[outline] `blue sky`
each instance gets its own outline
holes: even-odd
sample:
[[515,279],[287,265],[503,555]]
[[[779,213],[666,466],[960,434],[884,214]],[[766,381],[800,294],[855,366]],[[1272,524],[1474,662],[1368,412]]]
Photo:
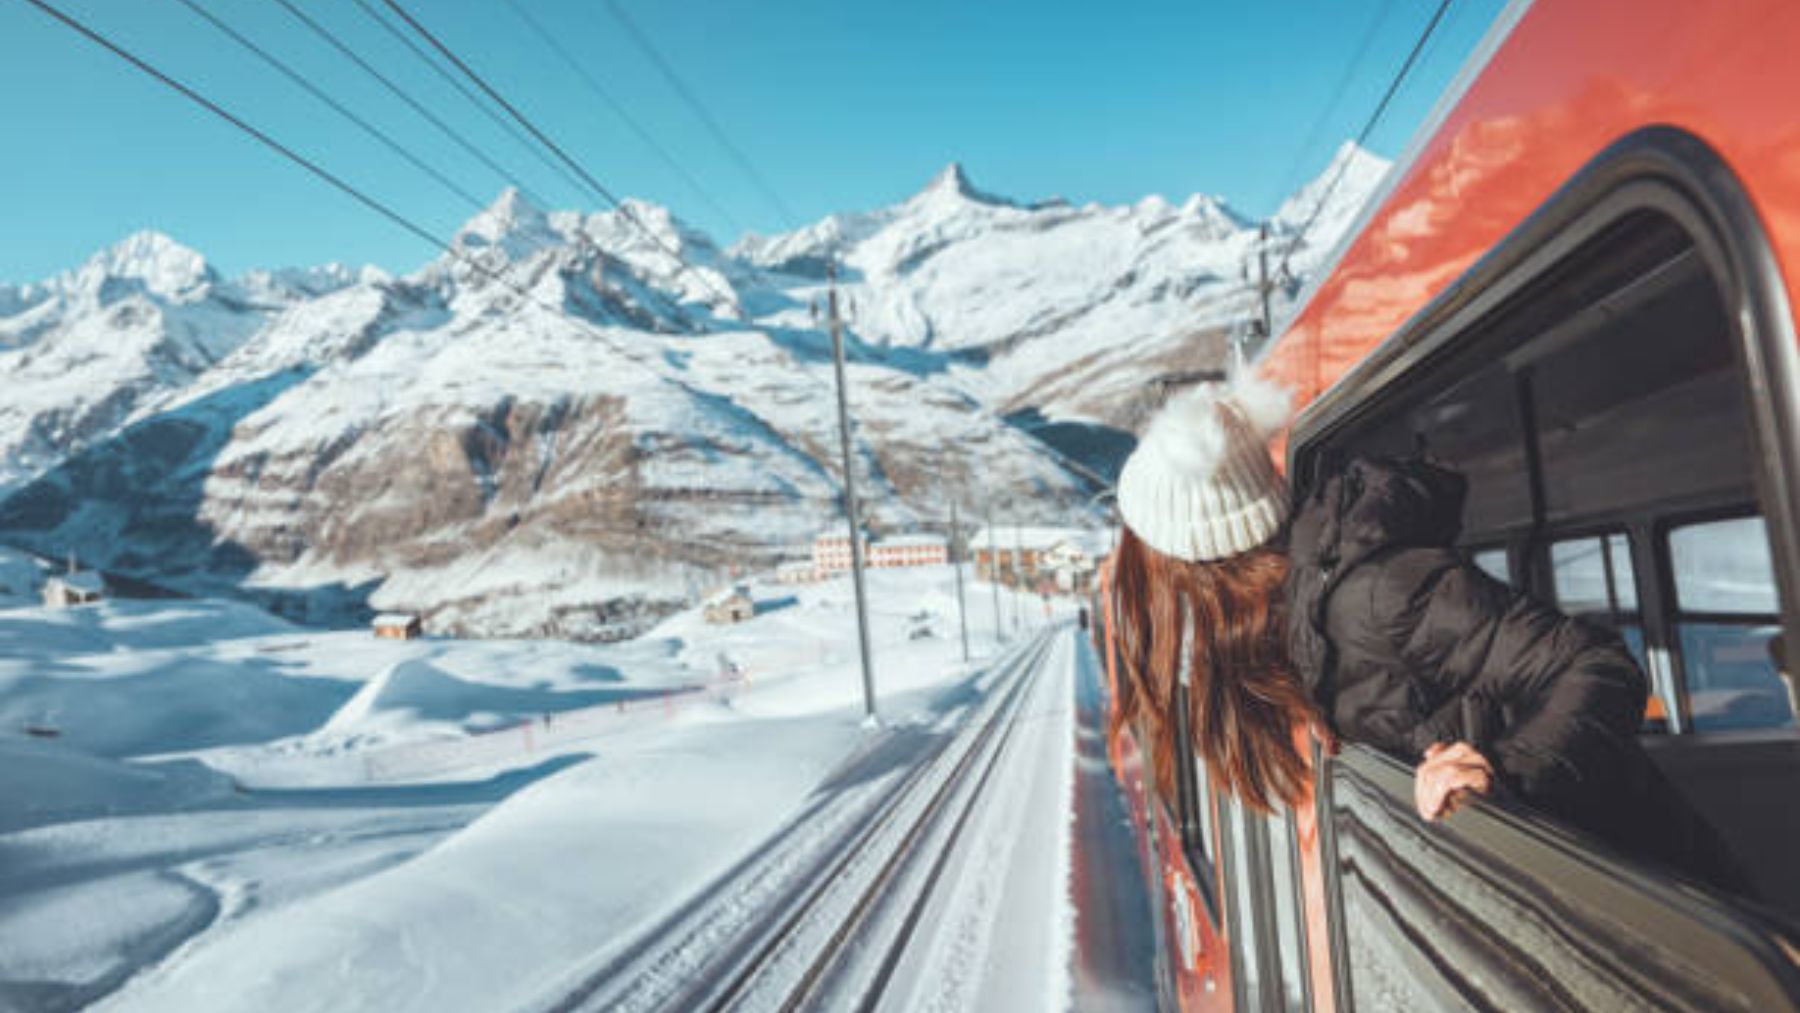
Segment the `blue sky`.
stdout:
[[[618,0],[800,221],[789,221],[733,161],[626,35],[604,0],[519,0],[701,185],[717,211],[585,87],[504,0],[405,0],[401,2],[614,191],[658,201],[728,243],[739,230],[778,231],[837,210],[864,209],[901,200],[953,159],[984,189],[1020,198],[1126,203],[1150,194],[1217,193],[1251,218],[1269,213],[1292,188],[1321,169],[1339,141],[1355,133],[1436,6],[1434,0],[1203,0],[1134,4],[945,0]],[[0,281],[45,278],[138,228],[156,228],[201,251],[223,271],[341,261],[408,272],[436,252],[30,7],[0,4],[0,93],[8,97],[0,148]],[[161,68],[444,236],[471,215],[471,207],[241,49],[176,0],[50,0]],[[506,184],[269,0],[193,0],[253,38],[485,202]],[[293,0],[557,208],[600,206],[550,172],[369,19],[353,0]],[[1369,146],[1396,155],[1498,12],[1503,0],[1457,0]],[[1355,72],[1345,77],[1364,38],[1372,40]]]

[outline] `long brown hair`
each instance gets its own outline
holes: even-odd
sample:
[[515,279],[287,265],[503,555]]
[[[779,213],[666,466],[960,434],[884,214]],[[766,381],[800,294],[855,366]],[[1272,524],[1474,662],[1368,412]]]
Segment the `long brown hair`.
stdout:
[[[1317,712],[1286,653],[1281,589],[1289,567],[1282,551],[1265,546],[1218,561],[1186,562],[1153,551],[1126,527],[1114,556],[1110,601],[1123,677],[1117,683],[1110,724],[1115,738],[1137,721],[1149,736],[1158,786],[1166,797],[1174,797],[1177,718],[1175,710],[1184,642],[1189,655],[1188,724],[1194,749],[1217,785],[1258,811],[1269,812],[1275,803],[1293,804],[1305,796],[1311,765],[1295,741],[1295,725],[1312,719]],[[1191,616],[1192,638],[1184,636]]]

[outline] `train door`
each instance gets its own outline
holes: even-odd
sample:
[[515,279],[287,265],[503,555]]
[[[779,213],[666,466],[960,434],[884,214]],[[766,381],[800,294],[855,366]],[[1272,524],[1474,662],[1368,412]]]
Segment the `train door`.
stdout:
[[1523,808],[1483,804],[1441,825],[1422,825],[1410,814],[1409,771],[1378,753],[1349,748],[1332,767],[1323,808],[1338,989],[1343,1006],[1522,1008],[1791,1008],[1800,988],[1786,919],[1800,914],[1800,813],[1772,801],[1800,790],[1800,755],[1782,631],[1796,629],[1800,388],[1791,318],[1754,214],[1726,168],[1692,137],[1658,127],[1622,140],[1312,411],[1296,430],[1291,468],[1303,479],[1330,453],[1426,454],[1469,478],[1463,540],[1476,564],[1518,588],[1618,632],[1651,676],[1655,698],[1645,720],[1646,745],[1665,772],[1726,835],[1754,882],[1761,903],[1716,894],[1626,859]]

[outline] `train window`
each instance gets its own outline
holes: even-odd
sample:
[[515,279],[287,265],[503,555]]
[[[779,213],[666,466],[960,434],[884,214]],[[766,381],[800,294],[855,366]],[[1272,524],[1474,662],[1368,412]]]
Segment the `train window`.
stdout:
[[1204,764],[1196,760],[1194,766],[1196,773],[1197,788],[1195,797],[1199,838],[1194,845],[1203,864],[1197,866],[1197,873],[1211,868],[1212,857],[1217,854],[1217,832],[1215,824],[1213,797]]
[[1271,874],[1278,963],[1282,987],[1281,1005],[1284,1010],[1302,1011],[1306,1009],[1306,974],[1307,966],[1302,927],[1304,915],[1292,816],[1285,808],[1278,807],[1268,820],[1268,862]]
[[1265,980],[1266,934],[1269,912],[1258,900],[1264,884],[1257,867],[1254,817],[1243,805],[1229,800],[1221,806],[1224,853],[1228,855],[1227,888],[1230,892],[1230,906],[1226,933],[1233,956],[1232,967],[1234,984],[1241,1002],[1240,1009],[1265,1009],[1265,989],[1270,983]]
[[1793,726],[1795,719],[1788,686],[1781,673],[1780,646],[1773,642],[1780,631],[1774,575],[1763,518],[1743,517],[1677,526],[1668,532],[1667,543],[1678,608],[1676,619],[1693,728],[1699,731]]
[[1608,533],[1553,542],[1550,547],[1552,586],[1558,606],[1568,614],[1602,623],[1618,631],[1640,664],[1645,664],[1645,644],[1628,536],[1622,533]]
[[1668,540],[1679,603],[1684,611],[1767,615],[1771,618],[1780,610],[1765,523],[1760,515],[1684,525],[1670,530]]
[[1489,548],[1471,552],[1470,559],[1475,566],[1502,583],[1512,584],[1507,550],[1503,547]]

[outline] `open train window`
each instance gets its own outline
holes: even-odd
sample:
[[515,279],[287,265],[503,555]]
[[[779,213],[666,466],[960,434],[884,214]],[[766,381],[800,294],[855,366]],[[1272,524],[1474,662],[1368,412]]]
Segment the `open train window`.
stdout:
[[[1328,440],[1335,453],[1395,453],[1406,447],[1460,473],[1470,482],[1463,525],[1472,560],[1492,575],[1557,603],[1565,612],[1615,629],[1651,677],[1658,694],[1646,727],[1662,728],[1666,714],[1700,706],[1687,730],[1769,725],[1779,683],[1769,662],[1758,677],[1742,658],[1772,637],[1779,608],[1773,598],[1752,611],[1710,616],[1702,605],[1676,610],[1671,575],[1658,571],[1651,539],[1633,535],[1667,526],[1671,517],[1756,511],[1756,454],[1745,378],[1720,292],[1698,248],[1675,219],[1650,209],[1622,214],[1530,281],[1494,315],[1473,322],[1459,341],[1446,342],[1434,363],[1420,366],[1364,407],[1363,416]],[[1743,700],[1725,718],[1716,709],[1726,698]],[[1524,545],[1516,564],[1504,545]]]
[[[1620,631],[1653,679],[1655,708],[1675,733],[1649,742],[1659,764],[1730,839],[1766,897],[1800,913],[1800,866],[1790,860],[1800,815],[1777,828],[1769,806],[1740,787],[1766,782],[1778,798],[1800,789],[1800,744],[1784,667],[1791,652],[1781,631],[1800,608],[1800,365],[1783,283],[1754,211],[1727,167],[1694,137],[1656,127],[1623,140],[1310,409],[1292,436],[1292,471],[1305,483],[1324,460],[1409,446],[1471,479],[1462,544],[1476,550],[1508,546],[1509,573],[1526,591]],[[1484,568],[1496,573],[1501,556],[1483,552]],[[1747,841],[1771,842],[1763,855]]]

